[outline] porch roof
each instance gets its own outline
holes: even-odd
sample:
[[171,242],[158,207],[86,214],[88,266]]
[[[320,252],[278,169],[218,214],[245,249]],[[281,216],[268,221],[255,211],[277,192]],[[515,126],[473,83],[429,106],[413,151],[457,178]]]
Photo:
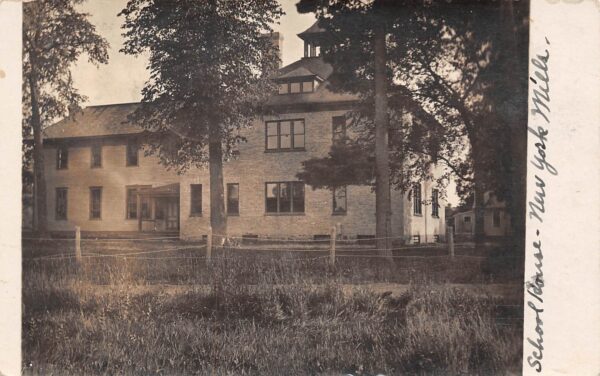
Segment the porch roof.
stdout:
[[179,183],[175,183],[171,184],[148,188],[140,188],[137,193],[142,196],[155,197],[170,197],[179,196],[180,191],[180,187]]

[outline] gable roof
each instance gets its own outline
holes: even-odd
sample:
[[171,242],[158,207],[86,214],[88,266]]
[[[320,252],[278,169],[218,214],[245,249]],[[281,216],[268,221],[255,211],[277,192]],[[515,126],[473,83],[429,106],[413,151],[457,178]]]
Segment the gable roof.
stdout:
[[44,135],[45,139],[64,138],[92,137],[99,136],[135,134],[144,131],[139,127],[132,124],[127,121],[127,116],[132,113],[139,107],[140,103],[126,103],[122,104],[117,104],[93,106],[89,106],[78,112],[44,129]]
[[293,78],[310,77],[318,76],[318,75],[310,71],[304,67],[300,67],[298,68],[293,70],[287,73],[277,76],[277,80]]

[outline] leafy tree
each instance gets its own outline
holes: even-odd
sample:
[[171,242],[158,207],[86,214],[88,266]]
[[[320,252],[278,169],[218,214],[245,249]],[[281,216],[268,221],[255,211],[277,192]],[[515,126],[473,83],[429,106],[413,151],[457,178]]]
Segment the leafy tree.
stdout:
[[[321,47],[326,60],[333,64],[335,73],[331,79],[333,89],[360,93],[362,105],[357,112],[360,119],[373,119],[373,48],[369,39],[373,34],[372,21],[365,21],[364,13],[380,18],[382,24],[386,25],[387,67],[390,76],[388,93],[390,124],[390,147],[392,183],[399,189],[406,190],[413,180],[425,179],[432,163],[439,163],[448,167],[437,182],[442,185],[452,176],[458,180],[459,192],[466,195],[475,188],[480,204],[484,192],[491,189],[510,199],[517,219],[524,186],[523,161],[525,157],[526,89],[527,29],[527,3],[513,7],[512,2],[414,1],[379,2],[380,9],[385,9],[385,16],[377,13],[376,2],[342,2],[331,0],[301,0],[299,9],[316,11],[323,27],[331,33]],[[482,233],[482,208],[479,203],[476,212],[478,233]],[[361,138],[367,140],[374,135],[372,127],[363,128]],[[313,161],[303,173],[308,179],[317,177],[310,169],[318,163]],[[363,143],[365,153],[370,153],[368,143]]]
[[244,141],[238,131],[251,126],[254,118],[263,112],[264,102],[274,90],[268,75],[279,65],[272,41],[264,35],[272,32],[271,26],[283,13],[276,0],[242,2],[234,0],[183,0],[175,2],[166,0],[130,0],[120,14],[125,17],[124,28],[126,41],[122,51],[133,56],[148,52],[150,76],[142,91],[142,105],[129,119],[147,130],[148,153],[157,155],[161,163],[182,173],[190,167],[209,164],[211,223],[215,235],[227,235],[227,224],[224,205],[223,174],[223,159],[234,157],[236,144]]
[[30,137],[33,133],[33,146],[24,144],[24,178],[28,177],[27,169],[33,156],[35,200],[35,222],[37,231],[42,235],[47,232],[46,186],[44,178],[43,128],[57,119],[77,110],[79,104],[87,99],[74,88],[70,68],[82,54],[86,54],[90,62],[97,65],[108,61],[108,42],[97,34],[95,27],[88,21],[89,15],[80,12],[75,8],[84,0],[37,0],[23,4],[23,136]]

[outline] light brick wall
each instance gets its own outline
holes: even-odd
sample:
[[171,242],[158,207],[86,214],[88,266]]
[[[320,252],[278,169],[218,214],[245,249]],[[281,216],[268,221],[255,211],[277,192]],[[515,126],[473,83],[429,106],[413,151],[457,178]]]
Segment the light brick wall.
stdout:
[[[81,226],[83,231],[138,231],[138,223],[137,219],[126,219],[126,186],[133,185],[149,185],[158,186],[178,182],[180,177],[159,166],[155,157],[143,157],[143,150],[139,154],[139,166],[126,167],[125,155],[126,149],[125,139],[121,142],[105,142],[102,148],[102,168],[90,168],[91,162],[91,151],[90,144],[86,142],[73,143],[69,147],[68,169],[62,170],[56,170],[56,147],[51,145],[45,147],[45,169],[47,188],[48,220],[48,227],[50,231],[73,231],[76,225]],[[91,220],[89,216],[89,188],[95,186],[102,186],[102,218]],[[68,188],[67,220],[55,220],[55,190],[58,186]]]
[[[355,237],[359,235],[375,235],[375,197],[370,186],[351,186],[347,188],[347,215],[332,215],[332,193],[328,190],[314,190],[305,186],[305,212],[297,215],[273,215],[265,213],[265,182],[297,181],[295,174],[301,170],[301,162],[309,158],[326,156],[332,143],[332,117],[345,114],[342,110],[284,114],[257,119],[252,128],[243,130],[242,135],[247,138],[247,142],[239,146],[239,158],[224,163],[224,183],[238,183],[240,191],[240,215],[228,217],[228,227],[230,235],[256,234],[263,236],[288,236],[309,237],[315,235],[328,234],[332,226],[339,225],[338,231],[344,237]],[[127,167],[125,158],[126,146],[124,139],[120,141],[104,141],[101,168],[90,168],[91,150],[89,142],[72,143],[69,149],[69,164],[66,170],[56,170],[56,146],[46,146],[45,159],[47,181],[49,230],[54,231],[73,231],[75,225],[80,225],[83,231],[138,231],[138,222],[134,219],[126,219],[126,187],[130,185],[147,185],[158,186],[180,182],[180,233],[183,238],[206,234],[210,221],[210,186],[207,168],[191,169],[184,175],[179,176],[159,165],[155,157],[144,157],[140,150],[138,167]],[[424,206],[423,217],[412,216],[412,204],[402,192],[392,191],[392,226],[393,236],[409,241],[413,235],[421,235],[421,241],[433,241],[433,234],[444,234],[444,203],[440,200],[440,219],[431,217],[431,206]],[[277,152],[265,152],[265,121],[277,119],[305,119],[305,151]],[[102,186],[102,220],[89,220],[89,188],[93,186]],[[68,220],[55,220],[55,191],[57,187],[68,187]],[[202,216],[190,218],[190,184],[203,184]],[[429,184],[424,184],[423,198],[430,198],[431,190]]]
[[[328,190],[312,190],[309,186],[305,186],[305,213],[297,215],[273,215],[265,213],[265,182],[297,181],[295,174],[301,170],[301,162],[312,157],[326,156],[330,149],[332,138],[332,116],[344,115],[345,111],[322,111],[304,113],[291,113],[257,119],[254,123],[254,127],[243,132],[248,142],[239,146],[240,155],[237,160],[226,162],[224,168],[225,183],[238,183],[240,190],[240,215],[228,217],[228,231],[232,235],[254,234],[264,236],[309,236],[323,234],[328,234],[333,225],[340,224],[342,236],[375,235],[375,198],[369,186],[352,186],[347,188],[347,215],[332,215],[332,193]],[[195,236],[206,234],[210,221],[210,190],[208,176],[208,170],[192,171],[182,177],[181,196],[181,236]],[[277,119],[305,119],[305,151],[277,152],[265,152],[265,121]],[[190,184],[203,184],[203,217],[190,217]]]

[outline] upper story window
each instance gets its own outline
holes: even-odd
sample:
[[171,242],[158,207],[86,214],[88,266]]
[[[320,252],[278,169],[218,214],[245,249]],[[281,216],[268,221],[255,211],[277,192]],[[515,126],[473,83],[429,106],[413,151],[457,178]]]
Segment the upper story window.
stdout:
[[307,80],[295,82],[287,82],[279,84],[279,94],[289,94],[304,93],[313,92],[316,88],[315,80]]
[[91,146],[91,168],[98,168],[102,166],[102,146],[99,144],[95,144]]
[[66,220],[67,218],[68,191],[68,189],[63,187],[59,187],[61,188],[56,188],[55,197],[55,220]]
[[267,151],[303,150],[305,146],[305,132],[304,119],[300,120],[292,120],[270,121],[266,122],[266,135],[265,146]]
[[320,56],[320,46],[314,41],[305,41],[304,46],[304,56],[307,57],[316,57]]
[[439,216],[439,192],[437,189],[433,189],[432,192],[431,202],[432,208],[432,217],[438,218]]
[[304,213],[305,209],[305,197],[304,182],[274,182],[272,183],[266,183],[265,202],[265,209],[267,213]]
[[415,184],[413,187],[413,193],[412,191],[413,201],[413,211],[414,215],[422,215],[422,203],[421,188],[421,184]]
[[138,159],[139,151],[139,146],[137,141],[135,140],[129,140],[127,144],[126,151],[126,166],[138,166],[139,158]]
[[68,148],[65,146],[59,146],[57,150],[56,167],[58,169],[67,169],[68,167]]
[[346,136],[346,120],[345,116],[334,116],[332,119],[332,140],[334,144],[344,143]]

